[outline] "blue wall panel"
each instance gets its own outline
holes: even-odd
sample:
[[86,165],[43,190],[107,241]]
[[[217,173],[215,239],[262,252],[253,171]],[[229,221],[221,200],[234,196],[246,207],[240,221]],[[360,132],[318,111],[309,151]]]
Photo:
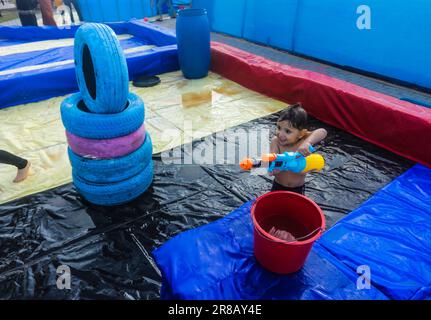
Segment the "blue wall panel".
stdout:
[[242,37],[243,33],[244,15],[246,10],[247,0],[194,0],[192,3],[194,8],[206,8],[207,10],[208,16],[210,23],[211,30],[214,31],[231,35],[237,37]]
[[[356,68],[424,86],[431,88],[431,61],[429,57],[431,50],[431,43],[429,36],[431,32],[430,16],[431,10],[431,3],[426,0],[416,0],[412,1],[398,0],[385,1],[377,0],[333,0],[324,2],[319,0],[300,0],[299,4],[295,37],[294,42],[294,51],[306,55],[342,65]],[[357,19],[361,16],[357,12],[357,7],[364,4],[369,5],[371,16],[371,29],[360,30],[357,26]]]
[[[431,32],[430,14],[431,4],[428,0],[393,0],[389,1],[373,0],[252,0],[193,0],[193,7],[207,9],[211,30],[316,58],[341,65],[354,68],[419,85],[431,89],[431,61],[429,57],[431,50],[431,42],[428,36]],[[156,10],[150,6],[151,0],[80,0],[83,5],[83,13],[87,21],[113,21],[124,20],[128,17],[141,18],[156,15]],[[361,14],[356,11],[360,5],[367,5],[370,9],[371,28],[360,30],[357,26],[357,21]]]
[[258,0],[248,0],[245,15],[244,28],[243,37],[248,40],[279,48],[286,50],[292,50],[293,34],[295,22],[298,0],[268,0],[264,1]]
[[193,8],[205,8],[207,11],[207,13],[211,30],[214,31],[215,31],[213,28],[214,11],[213,6],[215,0],[193,0],[192,5]]
[[[285,50],[291,51],[340,65],[346,66],[419,85],[431,89],[431,42],[428,37],[431,32],[430,14],[431,4],[428,0],[414,0],[410,1],[400,0],[383,1],[379,0],[268,0],[193,0],[193,7],[207,7],[211,28],[213,30]],[[359,29],[356,22],[361,18],[363,11],[356,12],[361,4],[370,8],[370,29]]]
[[78,0],[79,2],[84,20],[88,22],[114,22],[127,21],[133,18],[140,19],[147,17],[151,17],[157,15],[156,0],[154,0],[154,6],[151,8],[151,0]]

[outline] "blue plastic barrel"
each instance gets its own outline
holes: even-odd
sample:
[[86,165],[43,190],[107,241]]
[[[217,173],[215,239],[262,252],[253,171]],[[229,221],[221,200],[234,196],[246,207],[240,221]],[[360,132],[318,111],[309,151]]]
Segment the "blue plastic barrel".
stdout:
[[178,47],[179,64],[185,78],[192,79],[204,78],[208,74],[210,63],[210,29],[206,9],[185,9],[179,11],[176,24],[176,31]]

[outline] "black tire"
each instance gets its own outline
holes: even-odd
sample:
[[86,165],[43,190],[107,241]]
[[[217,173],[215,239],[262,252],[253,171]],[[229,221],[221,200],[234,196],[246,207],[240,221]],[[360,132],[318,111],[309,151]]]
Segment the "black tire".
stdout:
[[79,137],[94,139],[106,139],[115,138],[127,135],[139,129],[143,123],[145,115],[144,104],[140,97],[130,92],[127,106],[122,112],[114,114],[100,114],[90,113],[83,101],[80,93],[76,93],[63,100],[61,107],[61,116],[64,127],[70,132]]
[[73,175],[73,181],[76,188],[83,197],[90,202],[98,205],[109,206],[117,205],[129,202],[136,198],[146,191],[152,183],[153,175],[153,163],[152,159],[147,166],[140,172],[132,178],[117,183],[109,184],[93,184],[86,181],[74,172]]
[[113,30],[105,24],[87,23],[79,28],[75,34],[74,49],[76,75],[79,88],[85,102],[89,110],[95,113],[115,113],[120,112],[125,108],[129,91],[129,79],[127,65],[125,57],[119,42]]
[[82,157],[76,154],[69,148],[68,149],[69,158],[74,174],[78,176],[83,180],[90,183],[99,184],[106,184],[119,182],[129,179],[145,169],[152,160],[152,142],[149,134],[147,131],[145,140],[141,147],[126,156],[112,159],[97,160]]

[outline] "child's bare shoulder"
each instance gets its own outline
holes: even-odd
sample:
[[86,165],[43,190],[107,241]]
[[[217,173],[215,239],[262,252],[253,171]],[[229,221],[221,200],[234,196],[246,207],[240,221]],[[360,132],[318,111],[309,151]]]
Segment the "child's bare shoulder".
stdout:
[[270,142],[271,147],[278,147],[279,145],[279,141],[277,136],[274,136],[271,140],[271,144]]
[[270,152],[278,152],[279,148],[278,139],[275,135],[271,140],[270,147]]
[[271,145],[274,144],[278,144],[278,138],[279,137],[275,136],[271,139]]

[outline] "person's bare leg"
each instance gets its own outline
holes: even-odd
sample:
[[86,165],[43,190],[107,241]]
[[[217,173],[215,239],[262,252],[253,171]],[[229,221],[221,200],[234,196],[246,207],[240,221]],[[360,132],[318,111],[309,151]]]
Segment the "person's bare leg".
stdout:
[[13,182],[16,183],[20,182],[26,179],[28,175],[31,164],[28,160],[27,163],[27,165],[22,169],[18,169],[18,170],[17,174]]
[[51,0],[39,0],[40,7],[42,15],[43,20],[43,24],[47,26],[49,25],[52,26],[57,26],[53,15],[53,11],[52,7]]

